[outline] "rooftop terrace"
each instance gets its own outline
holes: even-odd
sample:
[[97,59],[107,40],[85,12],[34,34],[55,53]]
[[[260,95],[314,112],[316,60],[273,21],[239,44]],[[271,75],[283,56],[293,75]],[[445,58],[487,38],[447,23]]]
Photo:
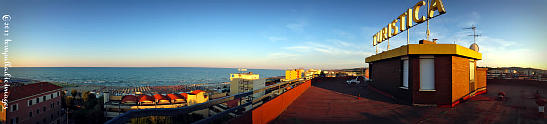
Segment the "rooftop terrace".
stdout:
[[[362,83],[358,85],[353,84],[349,86],[345,81],[348,79],[336,78],[330,78],[315,82],[312,82],[312,86],[299,97],[275,120],[271,122],[276,124],[293,123],[539,123],[543,124],[547,122],[546,117],[540,118],[537,115],[538,108],[533,97],[537,90],[540,90],[542,96],[545,97],[547,89],[547,82],[532,81],[526,80],[488,80],[488,93],[474,97],[452,108],[447,108],[431,106],[422,107],[400,104],[396,100],[376,92]],[[495,100],[498,92],[505,92],[507,99],[506,101],[499,101]]]

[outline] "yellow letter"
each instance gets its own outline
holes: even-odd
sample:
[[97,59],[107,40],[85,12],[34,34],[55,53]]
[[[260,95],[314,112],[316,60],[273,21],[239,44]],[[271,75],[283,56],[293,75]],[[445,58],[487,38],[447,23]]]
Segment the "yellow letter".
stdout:
[[373,35],[373,46],[376,46],[377,42],[377,40],[376,42],[377,38],[376,35]]
[[392,21],[391,25],[390,25],[393,30],[392,36],[393,36],[397,35],[399,31],[397,25],[396,27],[396,23],[399,21],[396,19]]
[[383,37],[382,35],[383,39],[382,41],[386,40],[387,39],[388,39],[387,35],[388,37],[387,33],[388,35],[387,30],[387,29],[385,26],[382,31],[382,33]]
[[413,26],[412,19],[411,20],[413,13],[412,14],[413,10],[409,8],[407,11],[407,17],[408,17],[407,21],[407,25],[406,26],[408,31],[408,27],[409,28]]
[[421,20],[419,17],[419,15],[420,7],[426,4],[426,2],[425,1],[421,1],[419,2],[415,5],[413,9],[414,9],[413,16],[413,21],[417,23],[421,23],[425,21],[426,20],[425,16],[422,16]]
[[434,14],[435,10],[438,10],[439,13],[442,14],[446,13],[444,6],[441,0],[431,0],[431,5],[430,3],[428,18],[432,18]]
[[387,32],[388,38],[391,38],[392,36],[392,23],[389,23],[387,27],[388,28]]
[[405,27],[406,19],[405,18],[407,14],[407,12],[404,13],[397,18],[400,19],[400,27],[399,27],[401,32],[405,31],[406,25]]
[[378,31],[376,34],[377,40],[377,44],[381,43],[382,39],[381,33],[381,29],[379,33]]

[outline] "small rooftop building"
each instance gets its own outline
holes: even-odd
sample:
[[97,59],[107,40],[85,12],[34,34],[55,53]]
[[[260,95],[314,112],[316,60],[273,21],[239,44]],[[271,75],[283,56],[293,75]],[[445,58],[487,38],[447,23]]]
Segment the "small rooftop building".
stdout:
[[184,103],[186,102],[183,96],[182,96],[178,94],[167,94],[167,95],[170,99],[172,104],[173,103]]
[[156,100],[152,97],[148,95],[140,95],[138,96],[139,100],[139,104],[142,105],[154,105],[155,103],[154,101]]
[[169,98],[166,96],[159,94],[155,94],[154,97],[156,104],[169,104],[171,103]]
[[[371,83],[372,86],[397,98],[406,101],[411,104],[422,104],[453,105],[463,99],[482,93],[486,91],[486,73],[481,73],[487,69],[478,69],[482,72],[477,72],[476,62],[482,59],[482,54],[477,51],[454,44],[437,44],[431,41],[421,40],[419,44],[409,44],[368,57],[364,60],[369,63]],[[473,48],[478,50],[478,46],[474,45]]]

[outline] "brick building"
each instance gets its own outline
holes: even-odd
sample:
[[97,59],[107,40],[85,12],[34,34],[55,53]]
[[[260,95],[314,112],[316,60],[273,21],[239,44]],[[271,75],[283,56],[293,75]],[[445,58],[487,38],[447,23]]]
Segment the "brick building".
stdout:
[[463,100],[486,91],[486,69],[477,69],[476,62],[482,59],[482,54],[477,51],[454,44],[437,44],[433,42],[423,40],[418,44],[410,44],[374,55],[367,57],[365,61],[369,63],[371,83],[373,87],[387,93],[400,100],[412,104],[425,104],[448,105],[452,106]]
[[[61,104],[61,93],[62,87],[46,82],[39,82],[41,83],[25,84],[13,84],[9,87],[8,94],[8,108],[3,110],[3,104],[1,104],[2,108],[0,112],[0,119],[1,123],[10,124],[57,124],[66,123],[66,118],[63,110]],[[4,96],[4,92],[0,93],[1,98],[5,97]]]

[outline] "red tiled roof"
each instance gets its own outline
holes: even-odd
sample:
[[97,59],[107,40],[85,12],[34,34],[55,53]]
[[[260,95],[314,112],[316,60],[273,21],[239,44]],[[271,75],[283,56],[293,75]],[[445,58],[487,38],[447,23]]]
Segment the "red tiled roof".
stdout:
[[167,97],[159,94],[155,94],[154,96],[155,100],[171,100]]
[[205,92],[206,91],[199,90],[195,90],[190,93],[192,94],[197,94],[201,92]]
[[182,96],[178,94],[167,94],[167,95],[171,100],[184,99],[183,96]]
[[136,96],[132,95],[125,95],[127,96],[123,96],[122,101],[122,103],[127,103],[128,102],[132,103],[137,102],[138,98]]
[[154,98],[148,95],[139,95],[138,98],[139,98],[139,102],[153,102],[154,100]]
[[[17,86],[15,85],[11,85],[8,90],[9,97],[8,98],[9,101],[12,101],[20,99],[26,97],[43,93],[48,92],[59,89],[63,88],[62,87],[52,84],[48,82],[38,82],[40,83],[35,83]],[[1,91],[0,95],[0,99],[4,97],[4,90],[0,90]]]
[[186,100],[188,98],[188,94],[186,93],[180,93],[180,95],[184,97]]

